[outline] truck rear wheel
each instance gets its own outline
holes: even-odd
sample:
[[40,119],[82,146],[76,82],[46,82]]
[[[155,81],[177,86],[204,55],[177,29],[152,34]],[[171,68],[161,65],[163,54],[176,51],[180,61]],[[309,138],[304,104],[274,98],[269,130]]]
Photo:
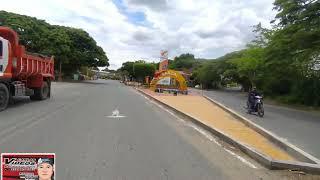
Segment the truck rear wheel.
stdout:
[[42,87],[40,88],[34,89],[34,95],[30,96],[30,99],[33,100],[44,100],[50,97],[50,87],[47,81],[44,81]]
[[2,83],[0,83],[0,111],[2,111],[7,108],[9,101],[10,96],[9,91],[7,87],[7,86]]

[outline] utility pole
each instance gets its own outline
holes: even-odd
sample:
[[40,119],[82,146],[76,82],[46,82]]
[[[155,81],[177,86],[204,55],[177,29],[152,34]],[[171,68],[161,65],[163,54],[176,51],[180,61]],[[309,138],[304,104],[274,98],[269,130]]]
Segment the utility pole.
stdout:
[[201,82],[201,96],[203,96],[203,84]]
[[62,81],[62,62],[60,58],[59,70],[59,74],[58,81]]

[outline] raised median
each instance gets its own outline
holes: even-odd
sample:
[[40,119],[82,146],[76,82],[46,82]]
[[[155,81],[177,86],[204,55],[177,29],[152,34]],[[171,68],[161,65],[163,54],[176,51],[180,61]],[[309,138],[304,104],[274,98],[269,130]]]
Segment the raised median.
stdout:
[[319,173],[320,167],[317,163],[304,154],[298,154],[288,150],[285,145],[281,146],[273,140],[270,137],[253,127],[239,120],[239,118],[220,106],[213,103],[206,98],[196,94],[174,96],[171,94],[155,93],[147,89],[139,89],[140,92],[176,111],[192,119],[196,123],[201,125],[229,143],[235,145],[250,156],[269,168],[272,169],[297,169],[314,173]]

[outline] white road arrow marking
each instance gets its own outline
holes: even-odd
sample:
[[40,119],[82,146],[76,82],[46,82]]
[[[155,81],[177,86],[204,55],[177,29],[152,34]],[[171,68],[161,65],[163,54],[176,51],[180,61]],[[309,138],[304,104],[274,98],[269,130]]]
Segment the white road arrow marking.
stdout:
[[117,109],[115,109],[112,113],[112,115],[106,117],[111,118],[123,118],[127,116],[125,116],[120,114],[119,110]]

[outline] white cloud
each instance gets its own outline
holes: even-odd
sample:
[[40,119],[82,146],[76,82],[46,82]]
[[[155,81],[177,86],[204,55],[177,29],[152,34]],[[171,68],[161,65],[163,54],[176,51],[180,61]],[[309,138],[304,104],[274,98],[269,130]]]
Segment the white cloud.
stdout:
[[158,11],[151,7],[155,4],[151,0],[149,4],[141,4],[146,0],[126,0],[127,5],[131,10],[142,11],[146,14],[147,20],[153,24],[153,30],[156,35],[162,37],[162,42],[159,42],[159,47],[169,49],[170,57],[178,55],[181,53],[188,52],[194,53],[197,57],[212,58],[222,55],[227,52],[243,48],[247,42],[253,38],[252,27],[260,22],[265,26],[270,27],[269,22],[274,18],[274,13],[272,10],[272,4],[273,0],[261,0],[257,1],[241,0],[219,0],[215,1],[209,0],[176,0],[163,2],[162,7],[167,7],[162,11]]
[[12,12],[36,17],[41,19],[45,19],[48,23],[70,26],[84,29],[89,32],[104,49],[110,60],[111,68],[116,68],[120,67],[122,63],[128,60],[143,59],[157,60],[161,49],[168,49],[170,58],[187,52],[194,53],[196,57],[209,58],[214,58],[228,52],[243,48],[248,41],[253,37],[251,26],[258,24],[260,22],[265,26],[270,26],[269,21],[273,19],[275,12],[272,11],[272,6],[273,0],[261,0],[257,1],[247,0],[215,0],[217,1],[208,0],[122,0],[127,12],[133,13],[136,12],[141,12],[145,14],[146,26],[137,25],[120,10],[112,0],[79,0],[75,1],[67,0],[30,0],[26,1],[12,0],[8,1],[0,0],[1,5],[0,9]]

